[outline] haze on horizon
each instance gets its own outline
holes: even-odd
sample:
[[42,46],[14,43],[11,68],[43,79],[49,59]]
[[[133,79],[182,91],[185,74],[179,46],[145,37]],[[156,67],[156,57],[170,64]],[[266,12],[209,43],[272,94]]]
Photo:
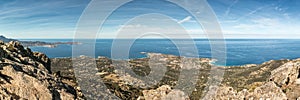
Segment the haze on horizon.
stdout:
[[[215,12],[223,31],[225,38],[300,38],[300,1],[296,0],[207,0],[207,1]],[[0,0],[0,34],[10,38],[17,38],[21,39],[30,38],[73,38],[74,32],[76,28],[76,24],[85,8],[89,4],[90,0],[22,0]],[[178,6],[169,2],[162,0],[154,0],[150,2],[147,0],[133,0],[133,1],[119,8],[108,18],[104,24],[102,31],[105,34],[100,34],[98,38],[111,38],[115,36],[117,32],[127,21],[141,13],[156,11],[161,14],[167,15],[180,24],[186,29],[193,38],[206,38],[206,34],[204,34],[200,26],[190,14]],[[125,26],[138,30],[142,27],[146,27],[154,30],[163,30],[159,24],[152,26],[145,26],[137,24]],[[173,29],[174,35],[178,35],[176,29]],[[154,18],[150,20],[161,20]],[[155,37],[150,37],[151,38],[157,38]],[[195,5],[194,7],[199,7]],[[145,19],[146,21],[150,19]]]

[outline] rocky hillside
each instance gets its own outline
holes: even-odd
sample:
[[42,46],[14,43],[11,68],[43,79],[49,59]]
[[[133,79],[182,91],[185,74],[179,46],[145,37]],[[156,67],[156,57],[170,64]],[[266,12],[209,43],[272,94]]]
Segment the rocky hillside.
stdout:
[[[254,64],[239,66],[229,66],[223,67],[210,64],[211,60],[206,58],[188,58],[162,54],[153,53],[149,53],[147,58],[124,60],[112,60],[105,57],[91,58],[83,56],[76,58],[55,58],[50,60],[47,56],[41,53],[32,52],[29,48],[25,48],[18,42],[10,42],[8,43],[0,42],[0,100],[20,99],[37,100],[59,100],[88,99],[108,99],[113,100],[117,99],[134,100],[136,99],[141,100],[195,100],[203,99],[226,100],[230,99],[235,100],[255,100],[259,99],[266,100],[291,100],[300,99],[300,59],[288,60],[272,60],[258,65]],[[210,77],[211,69],[223,69],[224,73],[221,84],[218,89],[216,95],[210,95],[206,98],[202,98],[208,93],[204,90],[209,86],[208,80],[215,80],[221,77]],[[161,77],[160,74],[153,74],[154,79],[162,79],[160,80],[145,80],[145,76],[149,76],[153,72],[160,72],[164,72]],[[75,71],[76,65],[82,65]],[[96,62],[96,66],[93,66],[92,62]],[[78,75],[75,77],[75,72]],[[73,62],[74,60],[80,62]]]
[[[212,95],[206,98],[203,98],[206,93],[204,90],[208,85],[207,84],[208,79],[213,79],[217,77],[210,77],[210,71],[213,65],[211,65],[209,59],[201,58],[187,58],[169,55],[159,54],[149,54],[148,58],[125,60],[117,60],[115,61],[104,57],[100,57],[96,59],[90,58],[91,60],[96,60],[97,68],[82,69],[80,75],[85,75],[86,77],[82,80],[100,79],[89,83],[85,81],[82,82],[83,86],[83,93],[90,99],[97,99],[97,97],[108,97],[111,93],[122,99],[135,99],[158,100],[162,99],[173,100],[173,99],[180,100],[188,100],[186,99],[195,100],[203,99],[226,100],[230,99],[235,100],[255,100],[259,99],[266,100],[291,100],[300,99],[300,59],[290,60],[272,60],[259,65],[253,64],[238,66],[228,66],[224,67],[220,66],[214,66],[215,68],[224,69],[224,75],[216,95]],[[52,71],[60,71],[61,75],[65,77],[64,80],[70,83],[74,82],[75,79],[73,67],[71,58],[56,58],[52,60]],[[151,66],[165,67],[167,69],[161,80],[159,80],[153,85],[149,87],[145,87],[146,82],[139,78],[134,76],[134,74],[141,76],[147,76],[153,70],[149,66],[150,59],[157,61]],[[188,81],[180,81],[178,77],[180,75],[188,80],[197,79],[194,83],[197,85],[191,88]],[[98,88],[105,87],[109,89],[109,92],[99,91],[89,92],[91,86]],[[88,65],[92,65],[88,62],[81,62],[81,64]],[[174,89],[177,85],[183,86],[179,89]],[[184,90],[193,90],[188,94]],[[91,73],[96,69],[99,73]],[[101,81],[106,85],[98,85]],[[201,73],[194,73],[196,69]],[[127,71],[132,69],[133,73],[129,71]]]
[[251,65],[239,67],[233,67],[227,68],[224,78],[223,83],[219,90],[217,94],[214,98],[218,98],[241,99],[250,99],[255,100],[260,99],[267,100],[265,99],[276,100],[300,100],[300,59],[296,59],[294,60],[274,60],[266,62],[260,65]]
[[25,48],[18,42],[14,42],[12,41],[8,43],[0,42],[0,100],[16,100],[20,99],[29,100],[65,100],[82,99],[82,95],[73,87],[69,85],[62,82],[60,76],[56,74],[56,75],[52,74],[50,68],[51,63],[49,58],[44,54],[36,52],[32,52],[29,48]]

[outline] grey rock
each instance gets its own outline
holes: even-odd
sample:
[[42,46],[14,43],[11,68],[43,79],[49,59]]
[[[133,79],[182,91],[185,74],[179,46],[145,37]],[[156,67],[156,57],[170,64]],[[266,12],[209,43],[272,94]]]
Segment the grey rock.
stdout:
[[50,68],[50,59],[45,55],[41,53],[34,53],[23,47],[19,42],[15,41],[11,41],[11,42],[3,44],[0,43],[0,99],[3,100],[21,99],[36,100],[55,100],[60,99],[65,100],[80,99],[84,99],[78,96],[74,88],[64,83],[56,76],[52,75]]

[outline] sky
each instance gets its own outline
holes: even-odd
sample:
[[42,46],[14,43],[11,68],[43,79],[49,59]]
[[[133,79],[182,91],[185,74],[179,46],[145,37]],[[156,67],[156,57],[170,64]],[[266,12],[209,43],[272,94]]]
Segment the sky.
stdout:
[[[300,38],[300,0],[207,0],[208,3],[213,10],[222,29],[225,38]],[[0,0],[0,35],[12,38],[24,39],[29,38],[73,38],[77,27],[77,23],[82,15],[83,11],[89,6],[90,0]],[[176,25],[170,24],[173,21],[184,28],[192,38],[207,38],[206,35],[201,26],[195,19],[195,17],[186,10],[175,4],[162,0],[133,0],[133,1],[121,6],[112,13],[106,20],[99,32],[97,38],[114,38],[117,36],[121,29],[126,29],[126,36],[131,37],[130,32],[140,32],[141,34],[147,29],[153,32],[161,32],[167,30],[179,38],[182,31],[178,29]],[[158,38],[161,36],[154,36],[150,35],[149,38]],[[86,30],[85,34],[89,34],[90,30]],[[192,7],[198,7],[196,4]],[[91,21],[97,23],[100,21]],[[103,10],[107,10],[103,6]],[[101,12],[94,12],[101,14]]]

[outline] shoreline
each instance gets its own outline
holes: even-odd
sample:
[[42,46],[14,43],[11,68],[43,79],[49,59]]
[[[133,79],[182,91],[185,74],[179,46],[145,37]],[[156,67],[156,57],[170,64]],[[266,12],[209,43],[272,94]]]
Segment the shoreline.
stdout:
[[71,58],[86,57],[97,59],[100,58],[107,58],[113,60],[121,60],[119,61],[124,60],[128,61],[131,60],[142,59],[149,58],[148,54],[161,55],[167,55],[179,57],[184,58],[202,59],[209,59],[209,64],[212,65],[220,67],[229,67],[227,68],[234,67],[249,67],[263,64],[270,61],[286,60],[290,61],[291,60],[295,60],[300,59],[300,56],[299,58],[289,59],[283,59],[273,60],[275,59],[264,61],[265,62],[254,64],[256,63],[252,63],[237,65],[221,65],[214,62],[216,62],[219,60],[205,57],[197,57],[199,58],[193,57],[177,56],[178,55],[168,54],[159,53],[149,52],[139,52],[142,54],[147,56],[135,58],[121,59],[113,59],[109,57],[103,56],[92,57],[84,55],[82,55],[75,57],[53,57],[49,59],[57,59],[55,58],[59,59],[66,58]]
[[[227,47],[228,45],[227,56],[226,65],[220,61],[220,65],[217,63],[212,63],[219,66],[239,66],[250,64],[260,64],[267,61],[272,60],[290,59],[294,59],[299,58],[300,53],[296,50],[297,46],[296,44],[286,45],[282,45],[288,43],[299,43],[300,41],[293,41],[295,40],[287,41],[278,40],[272,41],[274,40],[258,41],[243,40],[239,41],[229,41]],[[162,53],[166,54],[170,54],[180,56],[176,50],[173,45],[168,42],[164,42],[164,41],[156,43],[152,46],[140,47],[143,45],[147,45],[148,41],[140,41],[141,45],[136,45],[130,52],[131,56],[127,59],[132,59],[145,58],[145,56],[138,53],[141,52],[146,51]],[[43,52],[47,54],[51,58],[72,57],[72,46],[66,45],[60,45],[55,48],[49,48],[39,47],[32,49],[35,51]],[[111,58],[110,52],[111,50],[110,46],[111,41],[105,41],[107,40],[101,41],[101,40],[95,44],[95,56],[91,57],[103,56]],[[209,49],[208,42],[202,42],[200,41],[196,43],[200,47],[199,50],[203,50],[199,53],[200,58],[211,58],[211,53]],[[159,46],[162,42],[167,44],[160,45],[163,47],[155,49],[156,44]],[[70,41],[68,40],[61,40],[48,40],[49,42],[62,41]],[[271,42],[273,45],[271,48],[266,45]],[[273,50],[273,48],[277,48],[281,50]],[[88,45],[83,42],[82,46]],[[242,43],[244,45],[238,45]],[[174,48],[172,49],[166,49],[168,48]],[[197,55],[193,56],[197,58]],[[296,48],[294,49],[289,49],[290,48]],[[126,59],[128,58],[123,58]]]

